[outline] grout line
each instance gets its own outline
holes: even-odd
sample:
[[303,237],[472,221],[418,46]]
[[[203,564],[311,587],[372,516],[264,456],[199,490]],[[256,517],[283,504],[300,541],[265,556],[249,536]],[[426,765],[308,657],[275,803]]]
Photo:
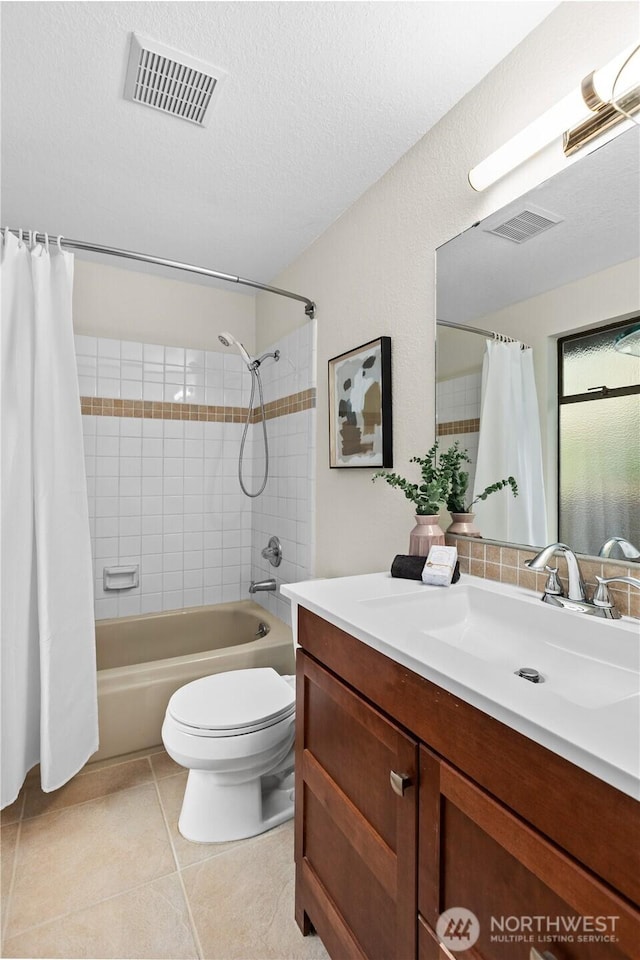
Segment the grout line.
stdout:
[[150,762],[152,771],[153,781],[157,797],[172,853],[177,869],[177,875],[182,891],[186,907],[193,939],[200,960],[205,956],[202,947],[184,882],[181,865],[180,865],[167,816],[162,800],[159,789],[157,775]]
[[[5,939],[11,939],[16,936],[21,936],[32,931],[80,912],[84,910],[92,908],[104,902],[115,899],[125,893],[130,893],[138,889],[156,881],[166,876],[171,876],[180,872],[177,870],[146,880],[139,884],[98,900],[62,914],[49,918],[41,923],[33,925],[18,931],[8,938],[6,936],[12,903],[16,872],[17,872],[19,842],[21,837],[22,825],[24,821],[22,818],[18,823],[18,834],[16,840],[16,846],[9,892],[9,898],[2,931],[2,939],[3,947]],[[151,753],[147,756],[136,759],[146,759],[150,768],[151,779],[135,786],[99,797],[50,812],[57,814],[74,807],[79,807],[98,800],[104,799],[109,796],[113,796],[141,786],[145,786],[149,783],[153,783],[156,788],[156,793],[158,793],[153,770],[150,759]],[[34,820],[41,816],[45,816],[46,812],[26,819]],[[165,822],[164,811],[160,802],[161,813]],[[23,810],[26,800],[26,791],[23,801]],[[170,844],[173,850],[170,835],[169,837]],[[113,764],[114,767],[120,764]]]
[[153,783],[152,777],[142,782],[97,796],[90,799],[71,804],[51,810],[46,810],[32,816],[24,817],[21,822],[32,821],[45,816],[57,816],[71,810],[93,803],[111,798],[127,792],[147,786]]
[[171,871],[151,878],[133,886],[123,889],[118,892],[75,908],[64,913],[60,914],[38,923],[17,931],[9,937],[4,937],[5,940],[10,940],[18,936],[22,936],[27,933],[40,929],[52,923],[60,921],[86,910],[91,909],[101,904],[115,899],[125,894],[129,894],[151,884],[167,877],[175,875],[179,871]]
[[[17,874],[18,857],[22,828],[22,819],[17,821],[17,832],[15,844],[14,857],[12,867],[6,910],[0,938],[2,945],[2,955],[4,955],[4,942],[6,938],[6,931],[8,927],[12,905],[16,874]],[[24,797],[23,799],[23,808],[24,806]]]

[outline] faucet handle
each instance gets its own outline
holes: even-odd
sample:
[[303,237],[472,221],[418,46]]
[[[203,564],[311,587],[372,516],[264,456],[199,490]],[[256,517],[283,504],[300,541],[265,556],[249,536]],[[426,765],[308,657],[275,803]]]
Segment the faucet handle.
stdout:
[[617,582],[627,583],[640,589],[640,579],[632,577],[626,576],[603,578],[596,575],[597,586],[593,598],[593,603],[595,606],[609,609],[614,609],[614,604],[611,598],[608,587],[608,583]]
[[271,565],[275,567],[279,566],[282,560],[282,549],[280,541],[277,536],[273,536],[269,539],[268,546],[262,549],[261,555],[264,559],[268,560]]
[[558,567],[552,567],[545,564],[545,570],[549,573],[544,589],[544,593],[555,596],[564,596],[564,590],[558,578]]

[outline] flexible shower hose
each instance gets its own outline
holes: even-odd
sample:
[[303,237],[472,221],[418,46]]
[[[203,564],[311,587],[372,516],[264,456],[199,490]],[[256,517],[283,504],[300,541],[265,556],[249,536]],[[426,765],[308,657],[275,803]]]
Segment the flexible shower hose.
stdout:
[[[251,498],[256,498],[264,491],[268,479],[269,463],[269,454],[265,412],[264,407],[263,392],[260,373],[258,366],[250,366],[251,378],[251,390],[247,418],[244,427],[240,448],[238,464],[238,477],[240,486],[244,494]],[[255,388],[256,380],[258,385],[262,418],[263,437],[265,458],[264,476],[260,488],[255,492],[250,492],[246,487],[243,480],[242,469],[246,437],[254,406]]]

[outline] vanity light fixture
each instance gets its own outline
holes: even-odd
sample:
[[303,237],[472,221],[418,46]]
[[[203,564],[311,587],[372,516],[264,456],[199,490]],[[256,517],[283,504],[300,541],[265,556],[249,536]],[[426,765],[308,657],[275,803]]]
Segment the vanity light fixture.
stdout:
[[629,128],[639,115],[640,107],[640,45],[633,45],[625,50],[604,67],[586,77],[580,86],[471,170],[468,176],[470,184],[476,191],[482,191],[535,154],[558,136],[563,135],[563,148],[566,156],[570,156],[588,143],[607,134],[607,140]]

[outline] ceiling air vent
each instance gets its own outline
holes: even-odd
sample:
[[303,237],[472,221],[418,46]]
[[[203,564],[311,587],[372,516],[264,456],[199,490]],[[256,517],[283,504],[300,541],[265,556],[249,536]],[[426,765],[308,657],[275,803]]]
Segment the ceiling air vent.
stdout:
[[499,225],[485,231],[520,244],[529,240],[559,223],[563,222],[563,218],[547,212],[537,211],[526,209]]
[[224,71],[152,40],[132,34],[124,92],[126,98],[202,126],[208,118],[213,97],[218,95],[225,76]]

